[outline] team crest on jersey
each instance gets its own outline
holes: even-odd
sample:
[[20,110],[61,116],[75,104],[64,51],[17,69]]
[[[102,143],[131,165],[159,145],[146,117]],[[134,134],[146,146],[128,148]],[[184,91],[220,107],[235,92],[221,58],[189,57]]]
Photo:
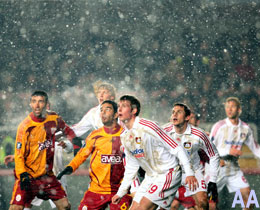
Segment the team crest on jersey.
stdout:
[[22,143],[21,142],[17,142],[16,148],[19,149],[21,149],[22,145]]
[[185,149],[190,150],[192,146],[191,142],[184,142],[183,145]]
[[85,204],[82,208],[82,210],[87,210],[87,206]]
[[140,144],[141,142],[141,137],[136,137],[135,140],[137,144]]
[[245,139],[246,138],[246,134],[245,133],[241,133],[240,137],[242,138],[240,139]]
[[19,201],[17,202],[21,201],[21,195],[19,193],[16,197],[16,201]]

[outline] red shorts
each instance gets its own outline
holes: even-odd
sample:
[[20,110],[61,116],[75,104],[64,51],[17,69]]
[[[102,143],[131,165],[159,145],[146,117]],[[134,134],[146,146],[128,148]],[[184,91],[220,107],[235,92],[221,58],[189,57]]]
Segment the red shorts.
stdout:
[[29,191],[21,190],[20,185],[20,180],[16,179],[15,182],[13,189],[12,200],[11,198],[10,204],[20,205],[24,206],[31,203],[35,196],[44,200],[46,200],[50,199],[55,201],[63,198],[67,196],[65,191],[60,183],[54,175],[45,175],[35,179],[31,179],[31,187]]
[[180,186],[178,190],[179,197],[174,199],[177,200],[178,200],[182,206],[186,208],[190,208],[195,206],[195,200],[191,197],[185,197],[184,195],[186,191],[185,187],[184,186]]
[[110,206],[110,210],[125,210],[129,208],[131,204],[132,198],[131,196],[127,195],[123,196],[120,203],[118,204],[113,204],[111,203],[112,197],[116,194],[115,192],[110,194],[102,194],[96,193],[89,191],[87,191],[84,196],[78,208],[78,210],[102,210],[106,209],[108,205]]

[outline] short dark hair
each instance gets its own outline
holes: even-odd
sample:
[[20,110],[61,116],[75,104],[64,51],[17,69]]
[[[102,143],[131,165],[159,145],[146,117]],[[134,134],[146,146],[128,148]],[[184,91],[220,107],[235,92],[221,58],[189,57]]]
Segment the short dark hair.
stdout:
[[176,103],[173,105],[173,109],[176,105],[177,106],[183,107],[185,112],[185,116],[190,116],[191,112],[190,108],[188,107],[189,106],[183,103],[178,103],[180,102]]
[[194,116],[196,120],[200,120],[201,115],[200,114],[193,111],[191,111],[191,114],[194,114]]
[[139,100],[133,96],[128,95],[124,95],[120,97],[120,101],[129,101],[131,105],[131,107],[132,109],[137,108],[137,112],[136,112],[135,116],[138,116],[140,112],[141,108],[141,105]]
[[31,96],[31,97],[36,96],[41,96],[45,97],[45,101],[47,104],[48,100],[48,96],[46,92],[44,91],[38,90],[34,92],[33,92]]
[[111,104],[113,108],[115,114],[116,112],[117,114],[118,108],[118,106],[116,102],[110,100],[107,100],[103,101],[101,105],[105,104],[106,103]]

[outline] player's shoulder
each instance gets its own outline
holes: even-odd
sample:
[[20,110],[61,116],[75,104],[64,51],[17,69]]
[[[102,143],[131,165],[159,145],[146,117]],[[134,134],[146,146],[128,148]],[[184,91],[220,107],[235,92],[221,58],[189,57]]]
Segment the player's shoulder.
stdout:
[[227,125],[227,123],[226,119],[222,119],[224,120],[220,120],[213,125],[213,127],[218,128],[222,127],[226,125]]
[[196,127],[192,125],[190,125],[191,127],[191,134],[192,134],[201,138],[203,137],[204,139],[205,135],[207,138],[208,136],[207,132],[203,129],[198,127]]
[[241,120],[240,121],[242,126],[250,128],[250,125],[247,123]]
[[159,134],[165,132],[163,129],[164,128],[161,128],[157,122],[143,118],[140,118],[139,122],[138,123],[138,129],[140,129],[148,133],[155,133]]
[[49,110],[47,111],[46,111],[48,115],[52,116],[53,115],[58,115],[55,111]]
[[98,136],[103,136],[103,127],[99,128],[95,130],[94,130],[89,134],[88,138],[96,138]]
[[25,128],[30,126],[32,124],[32,120],[29,115],[25,118],[24,118],[22,122],[20,122],[20,124],[18,126],[18,130],[21,130]]
[[146,119],[147,118],[139,118],[138,125],[146,128],[154,128],[159,127],[158,123],[154,121]]
[[94,107],[93,107],[88,110],[83,117],[84,118],[88,118],[94,115],[95,115],[95,112],[96,114],[99,110],[99,105]]
[[173,128],[173,124],[170,122],[167,123],[161,126],[165,131],[170,132]]

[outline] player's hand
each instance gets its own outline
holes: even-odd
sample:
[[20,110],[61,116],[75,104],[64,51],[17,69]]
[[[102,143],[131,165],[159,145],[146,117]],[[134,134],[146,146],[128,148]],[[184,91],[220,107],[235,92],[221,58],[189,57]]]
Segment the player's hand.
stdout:
[[208,199],[213,201],[216,202],[217,202],[218,196],[217,186],[216,183],[212,182],[209,182],[208,185],[207,193],[208,195]]
[[225,165],[225,161],[222,159],[220,159],[220,167],[226,166]]
[[7,156],[6,155],[4,159],[4,163],[7,167],[8,163],[13,162],[14,162],[14,155],[8,155]]
[[31,186],[31,182],[30,180],[29,173],[25,172],[21,174],[20,175],[20,184],[21,190],[24,190],[29,191]]
[[58,146],[61,146],[64,150],[67,146],[66,143],[64,141],[60,141],[58,144]]
[[121,200],[121,196],[120,198],[116,193],[112,198],[112,203],[115,204],[119,204]]
[[199,185],[197,179],[196,180],[195,176],[187,176],[185,180],[185,184],[188,184],[189,188],[189,190],[194,191],[196,190]]
[[60,180],[61,179],[63,175],[69,175],[73,172],[73,168],[71,166],[67,166],[66,168],[57,175],[57,179]]

